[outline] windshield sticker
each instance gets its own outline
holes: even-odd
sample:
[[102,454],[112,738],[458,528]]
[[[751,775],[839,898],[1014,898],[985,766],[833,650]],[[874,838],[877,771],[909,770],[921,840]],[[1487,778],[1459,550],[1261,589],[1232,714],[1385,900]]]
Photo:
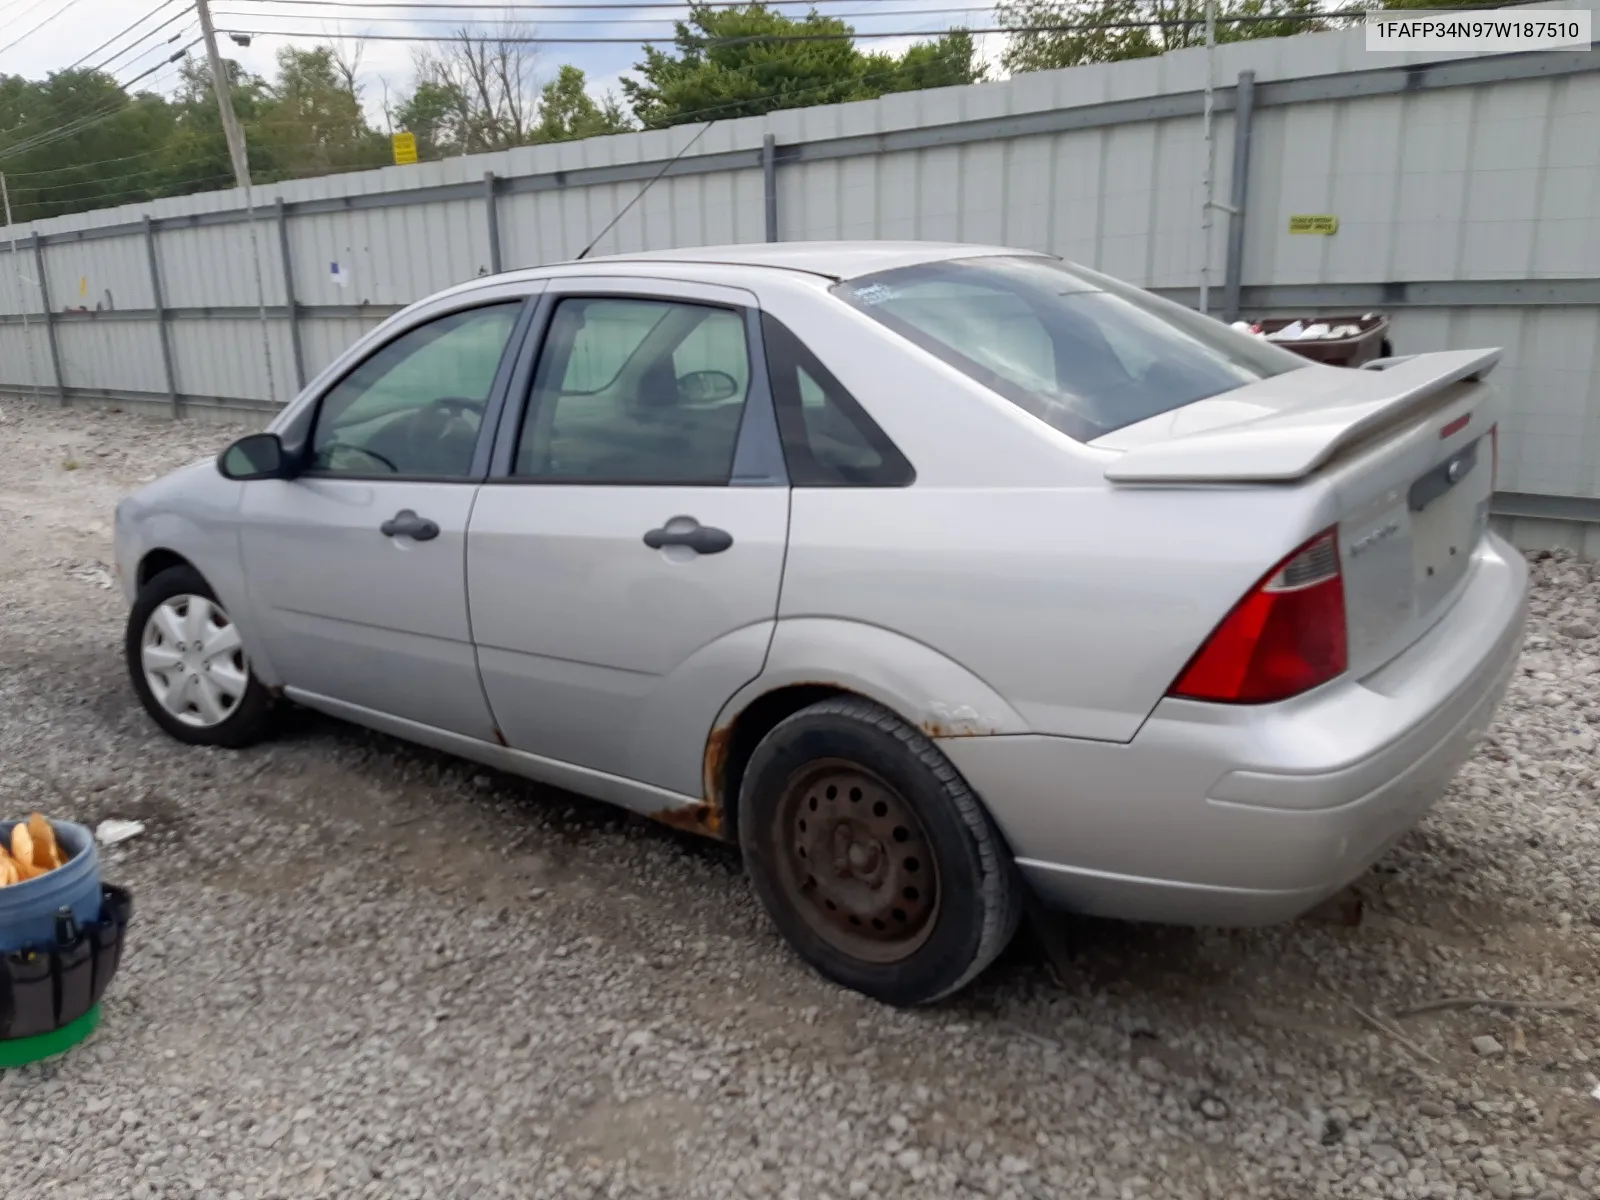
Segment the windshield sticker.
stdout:
[[867,305],[877,305],[898,298],[899,294],[896,289],[881,283],[874,283],[853,290],[853,294],[858,301]]

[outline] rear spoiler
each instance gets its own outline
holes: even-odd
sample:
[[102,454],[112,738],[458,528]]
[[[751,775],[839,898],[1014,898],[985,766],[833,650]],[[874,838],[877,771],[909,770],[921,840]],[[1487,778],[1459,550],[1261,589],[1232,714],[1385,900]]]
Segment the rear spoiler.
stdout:
[[1372,361],[1366,370],[1314,366],[1312,370],[1337,372],[1342,376],[1331,400],[1313,394],[1304,404],[1294,405],[1293,390],[1301,371],[1273,377],[1225,396],[1242,401],[1257,397],[1286,406],[1269,414],[1204,432],[1132,447],[1105,468],[1105,478],[1120,483],[1232,482],[1282,482],[1301,478],[1318,469],[1341,451],[1425,405],[1427,401],[1458,382],[1483,380],[1500,360],[1501,348],[1400,356]]

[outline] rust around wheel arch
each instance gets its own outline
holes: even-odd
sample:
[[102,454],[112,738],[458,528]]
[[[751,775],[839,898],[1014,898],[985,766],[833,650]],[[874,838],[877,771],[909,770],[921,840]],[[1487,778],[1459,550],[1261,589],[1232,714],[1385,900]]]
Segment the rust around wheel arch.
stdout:
[[702,803],[697,805],[666,808],[649,814],[652,819],[669,827],[705,836],[722,837],[722,824],[720,811],[710,804]]
[[805,681],[780,687],[756,697],[728,722],[713,729],[708,736],[703,755],[702,782],[704,803],[709,812],[706,822],[694,825],[696,832],[706,832],[732,841],[735,837],[737,794],[730,795],[729,780],[740,776],[756,745],[778,722],[809,705],[830,697],[857,694],[835,683],[820,681]]

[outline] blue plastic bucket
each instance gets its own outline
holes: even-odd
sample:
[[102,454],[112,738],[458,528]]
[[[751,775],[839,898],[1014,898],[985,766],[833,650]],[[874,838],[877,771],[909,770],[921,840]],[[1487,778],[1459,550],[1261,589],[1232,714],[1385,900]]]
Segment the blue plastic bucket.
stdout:
[[[0,953],[10,953],[28,946],[41,947],[55,944],[55,916],[62,907],[69,908],[80,927],[99,921],[102,902],[100,868],[97,848],[91,831],[79,823],[51,821],[58,843],[71,856],[65,864],[33,879],[0,888]],[[21,821],[0,821],[0,836],[9,849],[12,828]]]

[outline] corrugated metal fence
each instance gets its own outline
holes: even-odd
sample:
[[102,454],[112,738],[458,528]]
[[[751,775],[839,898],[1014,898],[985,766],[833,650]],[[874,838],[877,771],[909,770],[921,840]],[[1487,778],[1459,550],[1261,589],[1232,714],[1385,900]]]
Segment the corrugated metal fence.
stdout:
[[[1249,313],[1380,309],[1393,315],[1396,351],[1501,345],[1507,351],[1495,379],[1512,394],[1515,414],[1503,434],[1500,507],[1524,541],[1581,541],[1600,521],[1600,53],[1587,52],[1455,57],[1367,53],[1358,30],[1221,46],[1215,55],[1217,199],[1237,211],[1219,210],[1208,271],[1213,309]],[[696,134],[693,126],[260,187],[252,223],[237,192],[212,193],[19,226],[15,250],[0,241],[0,389],[82,402],[158,405],[184,414],[276,408],[357,336],[402,305],[469,277],[572,257]],[[1201,275],[1204,52],[1028,75],[1005,81],[716,123],[600,243],[594,253],[743,241],[842,238],[951,239],[1045,249],[1195,304]],[[1289,234],[1290,215],[1335,214],[1334,236]],[[268,330],[263,337],[251,252],[253,228],[264,283]]]

